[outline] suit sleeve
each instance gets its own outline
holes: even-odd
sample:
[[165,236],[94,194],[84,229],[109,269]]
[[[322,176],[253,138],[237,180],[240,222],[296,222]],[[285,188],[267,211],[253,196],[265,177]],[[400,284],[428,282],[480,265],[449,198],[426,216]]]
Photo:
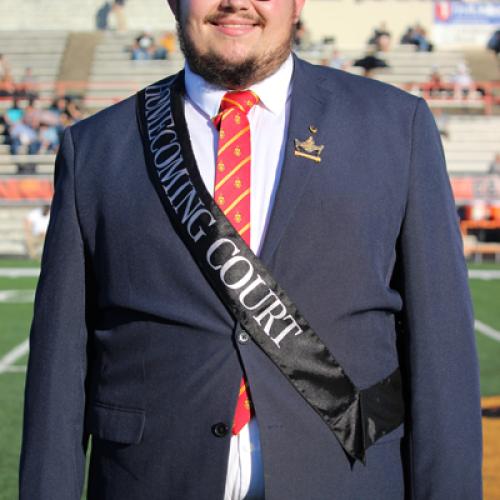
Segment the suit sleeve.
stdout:
[[400,241],[404,281],[403,290],[405,321],[406,363],[409,377],[410,469],[412,500],[440,500],[444,498],[468,500],[481,498],[481,425],[478,366],[475,342],[473,313],[458,221],[445,163],[441,140],[432,115],[425,101],[419,99],[414,116],[407,203]]
[[84,420],[87,330],[86,323],[86,280],[84,248],[79,225],[75,200],[74,154],[71,132],[67,130],[60,150],[56,159],[55,176],[55,191],[42,260],[41,273],[35,297],[34,315],[30,333],[30,350],[25,391],[24,422],[19,481],[21,500],[80,499],[84,476],[86,439],[84,435]]

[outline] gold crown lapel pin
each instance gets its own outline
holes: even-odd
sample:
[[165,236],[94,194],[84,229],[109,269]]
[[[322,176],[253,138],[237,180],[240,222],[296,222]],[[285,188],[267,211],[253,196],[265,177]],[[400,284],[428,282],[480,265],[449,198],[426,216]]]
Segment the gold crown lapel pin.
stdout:
[[295,156],[305,158],[313,161],[317,163],[321,162],[321,154],[324,148],[324,145],[317,145],[314,140],[313,135],[317,133],[318,129],[314,126],[310,124],[309,129],[311,135],[306,140],[302,141],[298,139],[294,140],[295,144],[295,148],[294,152]]

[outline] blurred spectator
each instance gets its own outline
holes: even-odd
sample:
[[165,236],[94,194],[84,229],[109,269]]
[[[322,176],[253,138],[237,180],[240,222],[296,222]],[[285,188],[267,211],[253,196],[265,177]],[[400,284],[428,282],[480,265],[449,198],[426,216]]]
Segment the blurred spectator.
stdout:
[[0,80],[2,80],[6,75],[9,76],[11,75],[11,71],[10,66],[7,59],[5,55],[0,53]]
[[406,31],[401,38],[400,43],[403,45],[407,44],[414,45],[417,51],[424,52],[429,52],[433,51],[434,47],[432,43],[428,39],[426,30],[421,25],[417,24],[416,26],[412,26],[408,27]]
[[49,110],[57,116],[57,121],[59,122],[60,117],[66,115],[73,123],[82,119],[83,117],[81,110],[73,99],[68,97],[59,97],[54,100],[49,108]]
[[465,63],[461,62],[457,65],[456,73],[452,77],[453,88],[453,92],[454,98],[458,99],[463,97],[465,98],[471,96],[474,92],[476,90],[474,82]]
[[373,77],[373,74],[376,69],[389,67],[389,65],[383,60],[377,57],[373,49],[368,51],[364,57],[357,60],[353,63],[353,66],[359,67],[363,68],[363,76],[370,78]]
[[10,127],[10,138],[11,142],[10,146],[11,154],[15,155],[20,153],[22,148],[26,150],[27,154],[37,154],[40,147],[40,144],[37,131],[29,124],[27,119],[24,116],[23,119]]
[[149,30],[145,30],[136,38],[132,47],[132,51],[131,56],[132,60],[142,60],[163,59],[167,59],[167,52],[165,48],[157,45],[155,39]]
[[310,46],[311,40],[310,34],[303,20],[299,19],[295,26],[295,31],[293,43],[295,48],[298,50],[306,50]]
[[13,100],[11,107],[6,111],[4,116],[7,126],[11,126],[18,122],[22,120],[24,114],[24,110],[20,107],[17,100]]
[[498,56],[500,52],[500,29],[499,29],[494,32],[490,38],[487,43],[487,48],[495,53],[496,56]]
[[414,38],[417,47],[417,51],[424,52],[429,52],[433,51],[433,44],[429,40],[425,28],[417,24],[416,28],[415,26]]
[[495,174],[500,175],[500,152],[497,152],[494,157],[489,167],[489,174]]
[[414,35],[414,28],[410,25],[402,36],[400,40],[400,44],[402,45],[406,45],[415,44],[413,43]]
[[38,98],[38,91],[36,79],[33,74],[32,67],[26,67],[23,75],[20,81],[20,83],[16,85],[15,94],[17,98],[25,98],[29,100],[33,100]]
[[97,31],[98,30],[104,31],[107,30],[109,26],[108,21],[109,23],[109,15],[112,9],[111,3],[107,1],[99,7],[96,13],[95,22]]
[[6,72],[4,75],[0,77],[0,97],[9,97],[14,96],[15,90],[15,86],[14,82],[10,73]]
[[159,46],[165,49],[167,58],[169,54],[173,54],[176,50],[176,44],[177,38],[175,33],[174,32],[168,31],[163,34],[158,43]]
[[125,2],[127,1],[123,0],[114,0],[112,7],[112,11],[115,17],[116,27],[119,32],[123,32],[126,31]]
[[67,102],[67,106],[65,112],[73,123],[83,119],[83,114],[81,110],[77,104],[74,99],[68,99]]
[[24,225],[25,241],[27,252],[30,258],[35,259],[40,259],[46,232],[48,227],[50,215],[50,208],[49,204],[44,206],[30,211],[25,218]]
[[338,49],[334,49],[331,56],[329,60],[327,59],[324,64],[332,68],[337,69],[345,70],[349,67],[350,63],[346,59],[342,57],[339,50]]
[[434,108],[433,111],[434,118],[439,132],[442,137],[449,139],[450,134],[449,133],[449,116],[444,112],[442,108]]
[[41,123],[38,132],[38,137],[39,147],[38,154],[56,153],[59,145],[59,135],[57,131],[56,127]]
[[434,65],[431,72],[429,80],[429,95],[432,97],[439,97],[446,93],[445,86],[438,66]]
[[82,118],[82,113],[75,101],[68,98],[61,97],[55,100],[48,109],[41,108],[39,101],[32,101],[22,109],[16,99],[0,120],[0,125],[4,125],[4,142],[10,145],[11,154],[44,154],[57,152],[65,128],[71,125]]
[[375,46],[376,51],[387,51],[390,49],[391,41],[391,34],[388,30],[385,22],[381,22],[380,26],[374,29],[372,36],[368,39],[368,44]]

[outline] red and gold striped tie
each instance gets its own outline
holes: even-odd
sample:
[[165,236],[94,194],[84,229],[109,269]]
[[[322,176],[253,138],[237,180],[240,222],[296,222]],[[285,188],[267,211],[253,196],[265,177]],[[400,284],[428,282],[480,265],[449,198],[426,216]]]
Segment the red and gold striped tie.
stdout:
[[[213,120],[219,131],[219,137],[216,167],[214,198],[218,205],[246,243],[250,247],[250,192],[251,152],[250,129],[247,113],[260,100],[256,94],[247,90],[226,93],[222,99],[219,113]],[[235,436],[249,422],[251,415],[251,406],[247,383],[243,375],[241,382],[232,431]]]

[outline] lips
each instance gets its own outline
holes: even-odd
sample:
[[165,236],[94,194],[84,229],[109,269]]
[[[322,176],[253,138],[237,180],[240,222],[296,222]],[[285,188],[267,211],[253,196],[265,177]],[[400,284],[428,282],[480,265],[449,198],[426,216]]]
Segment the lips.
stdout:
[[211,25],[215,27],[216,30],[228,36],[241,36],[247,34],[251,32],[255,29],[260,26],[261,23],[257,21],[248,19],[233,19],[224,18],[220,19],[215,19],[209,21]]

